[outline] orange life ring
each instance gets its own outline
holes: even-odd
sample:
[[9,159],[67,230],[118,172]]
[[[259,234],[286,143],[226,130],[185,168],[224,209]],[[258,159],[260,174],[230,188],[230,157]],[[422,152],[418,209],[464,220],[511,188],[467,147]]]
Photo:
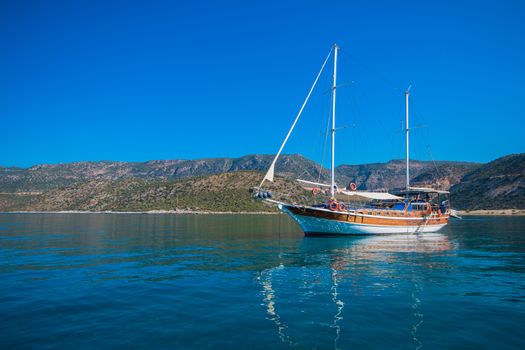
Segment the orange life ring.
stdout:
[[339,203],[338,205],[338,209],[342,211],[345,211],[346,209],[346,207],[344,203]]
[[349,184],[349,188],[351,191],[355,191],[357,190],[357,186],[356,183],[352,182]]
[[328,205],[329,209],[333,211],[335,211],[339,209],[339,203],[336,201],[330,201]]

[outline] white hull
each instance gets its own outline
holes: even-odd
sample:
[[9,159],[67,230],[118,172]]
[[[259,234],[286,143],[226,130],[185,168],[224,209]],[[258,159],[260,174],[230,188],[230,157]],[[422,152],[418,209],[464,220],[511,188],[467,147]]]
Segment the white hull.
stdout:
[[357,235],[380,234],[421,233],[425,233],[436,232],[446,225],[445,224],[433,225],[401,226],[372,225],[346,222],[300,215],[295,215],[282,206],[278,206],[281,210],[289,215],[299,224],[306,235]]

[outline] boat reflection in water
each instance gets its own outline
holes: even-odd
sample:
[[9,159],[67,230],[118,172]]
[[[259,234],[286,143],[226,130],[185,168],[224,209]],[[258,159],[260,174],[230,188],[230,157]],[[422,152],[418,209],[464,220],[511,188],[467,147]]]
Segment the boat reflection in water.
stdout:
[[[372,328],[367,330],[369,336],[360,330],[367,323],[362,320],[378,323],[391,322],[395,323],[406,322],[407,336],[417,350],[423,343],[417,336],[419,327],[423,322],[423,313],[420,307],[425,271],[439,264],[439,255],[450,254],[455,248],[445,235],[437,234],[372,236],[357,238],[336,238],[330,239],[306,238],[302,241],[299,254],[281,254],[279,258],[281,265],[263,270],[258,277],[262,287],[261,292],[268,320],[273,321],[278,336],[283,343],[292,346],[315,348],[365,347],[371,345],[375,338]],[[401,297],[408,314],[412,315],[410,320],[400,319],[402,312],[386,314],[392,304],[396,305]],[[333,339],[333,345],[326,344],[326,339]],[[354,322],[358,315],[360,322]],[[410,300],[410,305],[405,303]]]

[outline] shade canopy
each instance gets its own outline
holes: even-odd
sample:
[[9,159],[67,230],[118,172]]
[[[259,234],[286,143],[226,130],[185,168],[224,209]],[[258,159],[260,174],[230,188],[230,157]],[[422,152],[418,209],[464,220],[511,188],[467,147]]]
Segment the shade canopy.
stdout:
[[297,181],[304,184],[310,185],[314,185],[320,187],[325,187],[330,188],[330,185],[328,184],[326,184],[315,182],[299,179],[295,180]]
[[378,192],[358,191],[354,191],[340,190],[339,193],[350,196],[362,197],[363,198],[379,200],[403,200],[403,197],[400,197],[389,193],[383,192]]
[[451,192],[447,191],[434,189],[430,188],[422,187],[408,187],[408,189],[403,189],[398,192],[401,193],[433,193],[448,194]]

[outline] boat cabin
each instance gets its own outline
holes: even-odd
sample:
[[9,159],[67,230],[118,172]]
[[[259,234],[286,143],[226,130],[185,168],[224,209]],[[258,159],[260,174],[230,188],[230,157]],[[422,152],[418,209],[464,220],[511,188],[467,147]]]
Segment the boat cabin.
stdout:
[[439,212],[444,213],[450,210],[450,195],[449,191],[440,190],[423,187],[409,187],[406,189],[399,190],[393,192],[398,196],[403,197],[404,199],[402,204],[406,206],[408,211],[417,210],[425,210],[421,209],[427,204],[430,204],[432,212]]

